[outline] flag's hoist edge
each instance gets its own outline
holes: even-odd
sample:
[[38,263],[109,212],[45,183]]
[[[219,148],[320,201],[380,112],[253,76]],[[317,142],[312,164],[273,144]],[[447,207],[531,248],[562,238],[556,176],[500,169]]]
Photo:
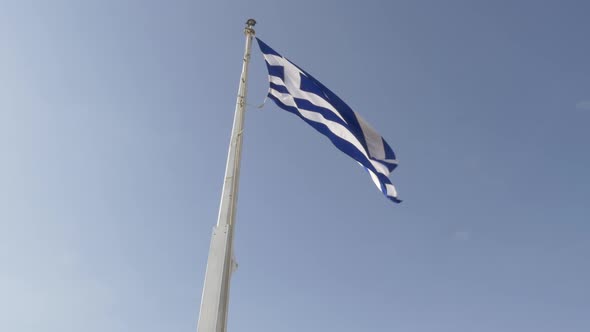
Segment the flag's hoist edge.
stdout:
[[397,192],[388,177],[398,164],[394,152],[384,139],[343,101],[330,90],[308,73],[276,52],[261,40],[256,38],[265,59],[269,75],[270,87],[268,95],[279,107],[296,115],[324,135],[328,137],[337,148],[354,159],[366,169],[373,181],[386,197],[397,203],[402,202],[397,196]]

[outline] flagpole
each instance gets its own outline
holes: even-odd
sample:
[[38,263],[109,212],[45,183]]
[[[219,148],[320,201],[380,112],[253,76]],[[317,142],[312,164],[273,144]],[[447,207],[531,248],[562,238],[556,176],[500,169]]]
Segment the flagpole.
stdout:
[[226,332],[229,298],[230,278],[237,265],[233,256],[233,235],[238,194],[239,177],[243,131],[244,115],[246,103],[248,68],[250,57],[251,44],[255,33],[253,28],[256,23],[255,19],[248,19],[245,29],[246,42],[232,131],[229,148],[221,200],[217,224],[213,230],[206,270],[198,323],[197,332]]

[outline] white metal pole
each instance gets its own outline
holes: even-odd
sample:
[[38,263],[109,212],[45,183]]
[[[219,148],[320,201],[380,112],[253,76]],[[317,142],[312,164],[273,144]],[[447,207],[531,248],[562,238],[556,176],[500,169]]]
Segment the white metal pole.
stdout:
[[217,224],[213,230],[203,289],[197,332],[226,332],[229,297],[230,279],[232,272],[236,266],[233,256],[233,230],[237,204],[244,115],[246,104],[248,67],[252,42],[255,32],[253,28],[256,23],[255,19],[249,19],[246,23],[245,33],[246,41],[242,70],[240,79],[234,119],[228,155],[219,213]]

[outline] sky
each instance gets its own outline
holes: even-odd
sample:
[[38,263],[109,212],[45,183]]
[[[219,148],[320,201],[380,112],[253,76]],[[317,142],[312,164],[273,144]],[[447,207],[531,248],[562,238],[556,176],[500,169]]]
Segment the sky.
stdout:
[[377,190],[365,171],[307,124],[269,101],[260,109],[268,88],[266,68],[258,45],[253,45],[234,251],[240,266],[232,279],[228,330],[234,332],[284,331],[525,332],[585,332],[590,330],[590,174],[590,43],[589,1],[339,1],[57,0],[51,1],[3,0],[0,15],[0,330],[17,332],[122,331],[195,331],[212,229],[216,222],[244,46],[244,21],[255,17],[257,36],[320,80],[367,120],[394,147],[400,164],[390,177],[404,202],[396,206]]

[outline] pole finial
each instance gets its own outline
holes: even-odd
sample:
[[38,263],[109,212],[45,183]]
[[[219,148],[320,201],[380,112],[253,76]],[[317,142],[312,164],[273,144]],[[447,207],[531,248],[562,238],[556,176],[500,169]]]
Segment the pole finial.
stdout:
[[250,19],[247,20],[246,25],[245,32],[246,34],[250,34],[254,35],[255,34],[255,30],[253,28],[256,24],[257,23],[255,19],[250,18]]

